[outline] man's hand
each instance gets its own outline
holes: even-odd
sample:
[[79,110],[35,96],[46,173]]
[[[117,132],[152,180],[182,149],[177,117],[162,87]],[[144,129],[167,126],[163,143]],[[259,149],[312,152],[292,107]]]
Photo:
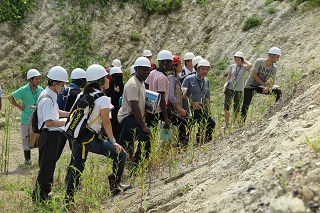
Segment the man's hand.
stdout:
[[22,111],[24,110],[24,106],[22,105],[21,104],[18,108]]
[[193,102],[192,100],[191,105],[196,109],[201,110],[202,109],[201,104],[200,102]]
[[144,126],[142,130],[148,134],[150,136],[151,136],[151,132],[149,128],[150,127]]
[[120,90],[119,86],[114,86],[114,90],[117,92],[120,92]]
[[115,142],[113,144],[116,148],[116,152],[117,154],[121,152],[123,150],[124,150],[122,146]]

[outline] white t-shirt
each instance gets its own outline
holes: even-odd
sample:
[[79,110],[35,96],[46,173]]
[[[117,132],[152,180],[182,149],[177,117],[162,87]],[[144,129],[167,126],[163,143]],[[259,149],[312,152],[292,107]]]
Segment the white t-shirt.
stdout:
[[[92,112],[88,120],[88,124],[89,124],[98,116],[100,117],[89,127],[92,129],[97,132],[99,132],[101,128],[102,122],[101,116],[99,116],[100,114],[100,110],[107,108],[109,108],[111,112],[112,109],[114,108],[112,104],[111,103],[111,98],[106,96],[102,96],[95,100],[95,104]],[[95,92],[90,94],[91,95],[93,95],[100,92],[101,91],[96,90]],[[110,114],[112,113],[109,113],[109,118],[110,116]]]
[[[40,100],[38,104],[38,113],[37,111],[38,119],[38,128],[40,129],[43,123],[44,122],[49,120],[58,121],[59,119],[59,108],[57,102],[57,93],[53,91],[47,87],[47,88],[40,93],[39,98],[44,95],[47,95],[51,97],[51,100],[49,97],[45,97]],[[42,127],[45,128],[49,129],[49,131],[62,131],[64,130],[64,126],[58,127],[48,127],[45,125]]]

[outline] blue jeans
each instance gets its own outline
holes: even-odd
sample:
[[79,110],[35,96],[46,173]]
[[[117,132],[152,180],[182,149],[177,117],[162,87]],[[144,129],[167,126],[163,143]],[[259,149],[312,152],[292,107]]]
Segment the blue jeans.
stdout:
[[[150,139],[149,135],[145,132],[144,132],[142,128],[135,118],[134,115],[130,115],[123,119],[121,123],[122,129],[120,136],[119,143],[122,146],[129,152],[130,156],[132,156],[134,148],[134,139],[138,140],[140,142],[145,142],[144,143],[144,148],[146,152],[146,158],[148,158],[151,150]],[[141,157],[141,150],[142,146],[139,142],[139,145],[135,154],[135,157],[134,162],[138,165],[140,161]]]
[[[68,177],[67,194],[69,197],[73,197],[74,193],[77,188],[79,184],[79,180],[83,171],[84,171],[85,163],[87,158],[88,152],[90,152],[102,155],[109,157],[113,159],[113,173],[116,177],[118,183],[120,183],[126,160],[126,151],[121,151],[120,153],[116,153],[116,149],[114,145],[107,141],[98,137],[98,135],[88,130],[84,136],[79,139],[73,141],[72,157],[73,157]],[[82,143],[89,141],[92,137],[93,139],[91,142],[84,145]],[[85,150],[82,149],[85,147]]]

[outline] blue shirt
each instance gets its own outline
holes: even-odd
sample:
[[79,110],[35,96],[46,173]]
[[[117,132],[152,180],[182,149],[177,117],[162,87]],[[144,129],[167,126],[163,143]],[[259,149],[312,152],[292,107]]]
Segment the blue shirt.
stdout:
[[203,80],[201,80],[198,78],[198,74],[193,74],[195,75],[190,75],[185,78],[182,84],[182,87],[184,87],[188,88],[187,91],[186,95],[194,102],[199,102],[203,103],[205,100],[205,98],[210,98],[210,89],[209,80],[206,76]]

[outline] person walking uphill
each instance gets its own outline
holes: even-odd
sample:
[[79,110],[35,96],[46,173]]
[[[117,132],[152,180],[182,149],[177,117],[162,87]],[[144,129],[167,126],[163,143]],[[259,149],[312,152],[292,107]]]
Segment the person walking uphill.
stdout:
[[156,92],[160,94],[160,103],[157,109],[155,114],[153,114],[149,112],[146,113],[146,121],[148,126],[154,126],[158,125],[158,121],[159,119],[165,122],[165,124],[164,128],[167,129],[169,128],[170,121],[168,117],[167,111],[166,104],[168,100],[169,88],[169,82],[167,76],[167,71],[171,70],[172,63],[173,59],[173,56],[171,52],[167,50],[163,50],[158,53],[157,58],[157,59],[159,63],[159,67],[151,72],[147,79],[146,80],[147,88],[148,88],[152,91]]
[[168,107],[168,115],[171,122],[179,128],[179,141],[180,141],[179,145],[186,146],[188,142],[188,138],[187,129],[188,127],[186,118],[188,113],[187,111],[183,109],[182,104],[182,99],[183,93],[181,88],[181,84],[179,80],[178,75],[182,70],[181,60],[179,56],[173,55],[173,59],[172,66],[171,70],[168,76],[169,84],[169,91],[167,109]]
[[106,96],[107,96],[111,98],[111,102],[114,107],[111,111],[111,118],[112,130],[116,141],[119,141],[120,136],[122,128],[118,121],[117,116],[120,106],[119,100],[123,93],[124,84],[123,83],[123,76],[121,68],[117,67],[112,67],[109,72],[110,72],[111,79],[109,88],[105,91]]
[[[25,162],[27,165],[31,164],[31,152],[26,138],[28,130],[28,125],[29,119],[31,115],[34,110],[39,96],[43,89],[40,85],[40,74],[38,70],[34,69],[30,69],[27,73],[27,79],[29,83],[15,91],[8,97],[9,102],[21,110],[21,130],[22,144],[24,152]],[[22,105],[17,103],[18,99],[22,101]]]
[[[277,47],[273,47],[269,50],[267,59],[262,58],[258,58],[253,65],[253,70],[246,82],[244,90],[244,96],[243,105],[241,111],[241,115],[243,122],[245,122],[247,115],[248,110],[254,93],[255,92],[268,95],[272,94],[276,95],[276,103],[280,99],[282,94],[280,88],[274,88],[273,86],[275,82],[275,77],[277,72],[277,68],[275,64],[279,59],[281,55],[281,50]],[[269,78],[271,80],[268,82]]]
[[59,107],[60,110],[63,110],[69,112],[71,109],[79,93],[80,94],[81,93],[81,89],[79,88],[83,88],[86,84],[86,73],[83,69],[79,68],[75,68],[71,73],[71,78],[72,82],[68,87],[64,87],[62,91],[58,93],[58,97],[57,100]]
[[[186,95],[191,99],[191,111],[193,114],[193,118],[194,122],[206,124],[206,130],[205,134],[204,143],[212,141],[212,133],[215,126],[215,122],[210,116],[210,92],[209,79],[206,77],[210,68],[210,64],[207,60],[203,59],[197,63],[197,72],[195,75],[191,75],[187,76],[183,82],[182,87],[188,88]],[[201,138],[200,132],[201,134],[201,125],[198,129],[197,139],[199,143]]]
[[[126,153],[122,147],[116,141],[113,134],[109,114],[110,110],[113,106],[109,97],[102,94],[103,90],[109,88],[109,82],[107,78],[108,73],[106,72],[105,68],[97,64],[93,64],[88,67],[86,73],[86,77],[89,84],[85,86],[83,93],[85,95],[89,95],[93,97],[102,93],[101,97],[96,98],[94,102],[94,106],[91,114],[87,122],[90,125],[83,134],[73,141],[72,155],[73,159],[68,176],[68,181],[66,193],[66,203],[74,202],[74,195],[79,184],[79,180],[84,169],[86,160],[89,152],[91,152],[112,158],[113,162],[113,172],[108,178],[112,194],[114,195],[129,188],[129,186],[125,186],[120,184],[121,179],[125,164],[126,158]],[[108,141],[99,137],[98,133],[101,127],[101,122],[106,131],[109,141]]]
[[229,119],[230,115],[229,110],[231,103],[232,101],[233,103],[233,109],[234,115],[233,124],[236,121],[238,113],[240,110],[240,106],[242,98],[242,93],[244,86],[244,80],[246,71],[248,71],[252,68],[252,64],[244,59],[244,54],[239,51],[234,54],[234,59],[235,63],[230,66],[226,81],[226,85],[224,89],[225,98],[224,105],[224,113],[226,128],[229,126]]
[[59,110],[57,102],[57,95],[64,87],[66,82],[68,82],[68,73],[62,66],[56,66],[51,68],[47,76],[48,78],[48,85],[45,90],[42,91],[38,100],[37,112],[38,118],[38,128],[42,130],[39,139],[39,160],[38,158],[39,170],[32,196],[32,200],[35,202],[42,202],[49,198],[49,194],[51,191],[56,163],[60,156],[64,147],[66,140],[62,133],[65,124],[65,120],[59,120],[60,117],[67,117],[70,113]]
[[[151,135],[150,130],[145,124],[143,119],[145,112],[145,105],[146,91],[145,87],[144,82],[150,74],[150,69],[151,65],[149,60],[144,57],[140,57],[134,62],[135,74],[127,82],[124,88],[123,99],[123,103],[118,113],[118,120],[122,127],[122,131],[120,137],[119,144],[126,147],[131,157],[133,156],[134,146],[134,139],[137,139],[139,141],[139,145],[135,155],[134,161],[137,167],[141,158],[141,150],[143,145],[146,152],[146,158],[150,157],[149,156],[150,150],[150,140],[149,136]],[[144,145],[140,144],[144,142]]]

